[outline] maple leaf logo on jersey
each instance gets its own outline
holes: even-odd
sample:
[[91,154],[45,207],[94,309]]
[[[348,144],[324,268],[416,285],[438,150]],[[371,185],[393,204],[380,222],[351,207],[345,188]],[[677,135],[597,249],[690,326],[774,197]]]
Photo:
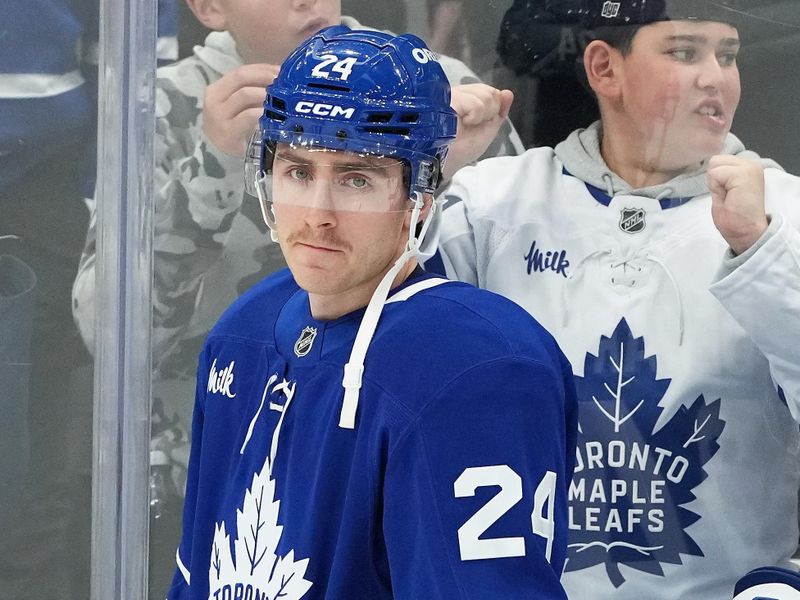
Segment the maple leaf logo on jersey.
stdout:
[[566,571],[576,571],[603,563],[612,585],[619,587],[626,581],[620,570],[621,564],[646,573],[663,576],[662,563],[682,564],[681,554],[703,556],[703,551],[685,530],[702,517],[684,506],[696,498],[693,490],[708,476],[703,467],[719,450],[717,440],[726,425],[719,417],[721,399],[707,403],[701,394],[688,407],[684,406],[655,431],[663,409],[658,405],[671,383],[671,379],[657,379],[656,356],[645,357],[644,338],[635,338],[623,318],[609,339],[602,335],[597,356],[586,354],[583,377],[575,377],[580,405],[580,423],[575,473],[569,491],[569,541]]
[[279,558],[277,551],[283,528],[278,523],[279,500],[275,500],[275,483],[270,474],[269,457],[261,471],[254,475],[251,488],[246,491],[241,511],[237,510],[237,526],[238,536],[234,543],[234,554],[231,553],[231,543],[224,522],[216,524],[209,573],[209,600],[218,600],[222,598],[248,598],[263,600],[300,600],[313,584],[304,578],[309,559],[294,561],[294,551],[290,550],[285,556]]

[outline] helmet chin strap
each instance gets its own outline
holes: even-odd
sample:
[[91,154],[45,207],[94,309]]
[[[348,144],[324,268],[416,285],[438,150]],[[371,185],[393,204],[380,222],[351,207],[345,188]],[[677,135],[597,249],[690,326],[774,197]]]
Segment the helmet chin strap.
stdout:
[[342,382],[345,392],[340,416],[339,427],[347,429],[354,429],[364,368],[364,362],[369,345],[373,337],[384,306],[394,281],[397,276],[410,260],[420,255],[420,246],[430,224],[435,208],[435,201],[423,223],[420,233],[416,236],[416,230],[421,210],[424,206],[424,198],[420,192],[412,192],[414,205],[412,210],[408,242],[405,250],[388,272],[383,277],[370,299],[356,335],[348,363],[344,366],[344,374]]

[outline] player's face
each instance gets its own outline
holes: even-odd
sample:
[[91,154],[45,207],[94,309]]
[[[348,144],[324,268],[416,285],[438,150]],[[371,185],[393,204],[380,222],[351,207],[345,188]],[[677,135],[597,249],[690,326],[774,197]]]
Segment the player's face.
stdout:
[[321,152],[279,145],[276,151],[272,174],[272,205],[277,225],[278,238],[284,255],[297,283],[310,294],[326,298],[329,307],[340,299],[345,306],[365,305],[383,276],[401,255],[408,237],[410,218],[408,195],[402,182],[403,174],[402,163],[393,159],[363,156],[347,152]]
[[680,170],[720,152],[731,125],[740,97],[740,81],[736,58],[739,47],[738,31],[730,25],[713,22],[670,21],[652,24],[641,28],[634,37],[631,52],[621,60],[620,94],[626,119],[627,134],[634,137],[635,147],[644,147],[649,158],[657,162],[660,169],[665,171]]
[[341,20],[341,0],[219,0],[227,22],[227,28],[237,42],[237,47],[246,63],[260,62],[280,65],[287,56],[302,42],[324,27],[339,24]]

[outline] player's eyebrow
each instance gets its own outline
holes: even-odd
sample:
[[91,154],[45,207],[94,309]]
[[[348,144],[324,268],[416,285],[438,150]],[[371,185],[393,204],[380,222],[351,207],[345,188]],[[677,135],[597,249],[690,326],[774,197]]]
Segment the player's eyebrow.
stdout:
[[372,173],[381,174],[385,174],[387,171],[387,165],[378,164],[366,158],[352,158],[348,157],[347,161],[340,163],[334,163],[333,167],[335,171],[346,171],[352,169],[369,169]]
[[275,157],[277,159],[302,165],[311,165],[312,163],[306,158],[288,149],[281,149],[276,152]]
[[[337,172],[346,171],[352,169],[370,169],[372,173],[381,174],[386,174],[389,165],[379,164],[377,157],[362,156],[348,156],[345,160],[331,164],[332,168]],[[313,167],[316,163],[307,157],[299,154],[290,149],[280,149],[276,154],[276,159],[300,165]]]

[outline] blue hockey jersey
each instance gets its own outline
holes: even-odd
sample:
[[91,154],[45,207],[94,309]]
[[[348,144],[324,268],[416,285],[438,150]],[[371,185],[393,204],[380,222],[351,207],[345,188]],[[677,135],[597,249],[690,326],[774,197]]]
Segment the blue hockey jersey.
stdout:
[[168,599],[448,599],[564,599],[559,579],[566,554],[568,483],[572,473],[576,433],[576,402],[570,366],[551,337],[518,306],[494,294],[418,272],[390,295],[367,354],[355,430],[338,427],[343,395],[342,374],[364,311],[360,310],[328,322],[312,318],[307,295],[286,270],[264,280],[230,307],[209,335],[200,358],[182,541],[177,553],[178,568]]

